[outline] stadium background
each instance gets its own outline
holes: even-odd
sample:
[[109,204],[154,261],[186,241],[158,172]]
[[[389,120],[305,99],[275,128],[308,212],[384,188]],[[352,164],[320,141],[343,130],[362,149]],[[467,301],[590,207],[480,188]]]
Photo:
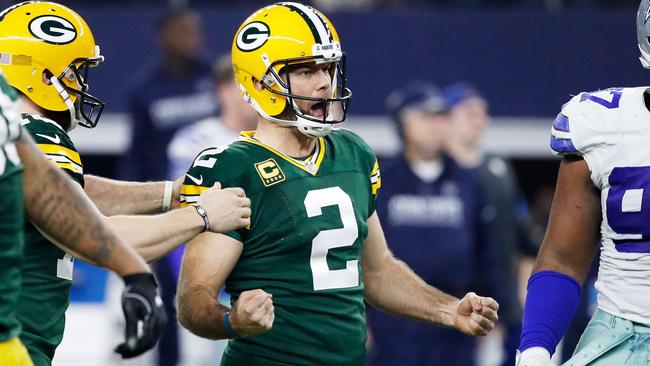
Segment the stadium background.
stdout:
[[[384,101],[389,92],[410,80],[425,79],[443,85],[462,80],[472,82],[488,100],[493,118],[484,141],[487,150],[513,159],[521,189],[530,203],[536,194],[554,183],[557,165],[548,148],[550,124],[564,102],[578,92],[614,86],[642,85],[649,76],[638,63],[635,28],[636,2],[614,2],[610,4],[586,1],[511,2],[492,5],[458,1],[437,7],[435,3],[402,1],[402,5],[355,7],[329,10],[324,9],[338,30],[347,54],[348,77],[353,94],[347,127],[362,134],[380,155],[390,156],[399,149],[398,140],[385,113]],[[157,59],[158,49],[155,39],[156,22],[167,6],[166,1],[60,1],[76,9],[89,23],[107,61],[90,76],[91,92],[108,102],[98,128],[93,130],[77,129],[71,134],[83,156],[86,173],[114,177],[130,141],[130,123],[127,112],[127,96],[135,74]],[[121,365],[110,353],[119,338],[119,309],[112,282],[105,272],[77,263],[72,302],[68,315],[68,328],[55,365]],[[207,60],[229,50],[234,32],[242,20],[263,2],[245,1],[201,1],[191,4],[202,15],[206,39],[203,53]],[[146,358],[123,364],[148,365],[150,361]]]

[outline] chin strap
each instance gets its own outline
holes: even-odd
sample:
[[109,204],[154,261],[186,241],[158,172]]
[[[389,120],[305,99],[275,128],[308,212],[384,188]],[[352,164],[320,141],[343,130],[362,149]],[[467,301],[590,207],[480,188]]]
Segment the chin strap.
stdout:
[[69,132],[77,126],[78,120],[76,117],[76,111],[74,103],[71,99],[69,94],[61,84],[59,80],[54,76],[50,77],[50,81],[57,91],[61,97],[68,108],[70,115],[70,126],[68,130]]

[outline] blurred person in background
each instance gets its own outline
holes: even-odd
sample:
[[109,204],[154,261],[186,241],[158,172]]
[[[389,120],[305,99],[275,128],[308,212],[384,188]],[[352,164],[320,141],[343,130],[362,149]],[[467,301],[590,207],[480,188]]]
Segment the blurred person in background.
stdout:
[[237,140],[241,131],[253,130],[257,122],[257,112],[245,102],[238,89],[234,79],[230,54],[220,56],[213,66],[213,76],[215,84],[215,91],[219,117],[210,117],[182,128],[176,133],[170,143],[167,151],[169,162],[169,177],[179,177],[185,173],[199,152],[210,147],[227,145]]
[[[200,15],[195,11],[185,8],[169,10],[158,22],[157,37],[162,53],[162,58],[154,64],[149,66],[138,79],[130,95],[130,110],[132,125],[132,141],[120,168],[122,178],[134,181],[158,180],[166,178],[168,166],[167,147],[174,134],[182,127],[212,115],[217,111],[211,79],[211,65],[200,57],[200,51],[204,37]],[[155,264],[154,269],[160,284],[163,298],[170,320],[160,342],[158,357],[158,366],[173,366],[178,364],[178,328],[175,318],[174,296],[176,284],[173,266],[166,256]]]
[[[202,197],[201,209],[178,210],[155,216],[125,216],[131,214],[150,213],[169,209],[172,203],[173,182],[135,183],[119,182],[83,174],[81,159],[68,133],[77,125],[92,129],[98,122],[104,105],[102,101],[87,93],[90,69],[99,66],[104,59],[95,43],[91,30],[83,19],[69,8],[50,2],[26,2],[5,10],[0,18],[0,49],[5,60],[22,60],[0,64],[9,84],[19,92],[22,123],[45,155],[82,187],[94,202],[101,213],[112,216],[106,220],[148,260],[156,259],[190,238],[208,229],[218,231],[248,224],[246,219],[232,226],[217,216],[230,210],[225,190],[212,189],[211,193]],[[18,319],[23,325],[22,339],[37,366],[49,365],[63,334],[65,321],[64,314],[68,306],[73,269],[73,256],[94,263],[102,262],[90,253],[58,248],[59,242],[42,234],[35,225],[27,222],[25,226],[25,243],[22,291],[18,300]],[[160,322],[158,328],[144,328],[144,334],[151,334],[143,345],[131,345],[118,349],[124,357],[133,357],[154,345],[164,322]],[[239,190],[231,195],[234,201],[244,200],[243,191]],[[129,326],[127,336],[131,337],[138,332],[137,326]],[[159,305],[163,314],[162,304],[147,304],[135,302],[154,310]],[[154,283],[151,274],[137,281]],[[144,286],[134,281],[126,283],[131,287]],[[65,228],[72,224],[63,222]],[[139,353],[132,350],[136,346]]]
[[[168,154],[170,167],[168,176],[175,177],[184,175],[199,152],[210,147],[227,145],[238,140],[241,131],[254,130],[257,122],[257,112],[245,102],[239,91],[235,82],[230,53],[218,58],[213,66],[213,76],[215,84],[215,93],[218,106],[219,116],[207,118],[180,129],[174,136],[169,145]],[[181,356],[185,361],[194,364],[218,364],[226,341],[209,342],[188,332],[182,332],[179,347]],[[184,247],[180,247],[168,255],[173,270],[174,275],[177,280]],[[220,296],[220,301],[226,305],[229,301],[229,296],[222,290]],[[188,347],[190,341],[192,345]]]
[[[428,284],[455,296],[460,296],[479,282],[478,278],[487,278],[480,289],[490,295],[499,283],[494,283],[492,273],[496,265],[482,242],[484,227],[481,216],[484,206],[479,184],[471,172],[463,168],[443,151],[444,142],[448,137],[450,122],[445,100],[435,85],[415,80],[390,94],[387,100],[387,106],[403,143],[403,153],[382,170],[382,191],[377,210],[390,250]],[[411,366],[443,364],[448,365],[474,365],[476,356],[476,339],[448,329],[431,327],[419,322],[396,317],[368,307],[368,320],[372,341],[367,364],[371,366],[407,365]]]
[[145,69],[136,82],[129,99],[133,131],[131,144],[123,163],[122,173],[127,179],[137,181],[165,179],[168,167],[167,154],[168,144],[176,132],[184,126],[215,114],[217,108],[213,90],[211,65],[203,60],[199,55],[203,39],[203,34],[200,15],[192,10],[184,9],[170,10],[159,20],[157,37],[163,54],[161,60]]
[[517,216],[517,203],[519,192],[511,164],[503,158],[485,153],[481,146],[481,141],[489,120],[487,101],[472,85],[462,82],[447,86],[443,91],[450,114],[451,123],[448,137],[445,141],[445,149],[459,164],[475,173],[481,187],[486,205],[482,215],[486,223],[485,241],[489,242],[488,246],[497,250],[494,262],[501,270],[494,272],[500,276],[494,279],[499,285],[498,292],[491,295],[500,303],[500,330],[505,332],[503,338],[506,358],[502,365],[513,365],[520,332],[521,307],[518,300],[518,260],[520,256],[520,248],[526,241],[523,223]]

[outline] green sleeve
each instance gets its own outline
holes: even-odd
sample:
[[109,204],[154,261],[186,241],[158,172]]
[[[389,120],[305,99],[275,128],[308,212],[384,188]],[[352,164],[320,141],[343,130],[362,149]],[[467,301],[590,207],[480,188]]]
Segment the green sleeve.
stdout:
[[[235,187],[242,187],[245,176],[245,171],[244,166],[240,163],[242,158],[240,153],[234,149],[230,149],[228,145],[223,147],[211,148],[204,150],[197,155],[185,176],[180,195],[181,207],[195,204],[198,200],[201,193],[219,182],[222,188]],[[242,242],[246,229],[232,231],[224,234]]]
[[24,115],[23,120],[24,127],[28,131],[43,154],[58,165],[62,169],[74,180],[82,186],[84,186],[83,171],[83,165],[79,154],[74,144],[66,132],[53,121],[45,118],[40,118],[34,115]]

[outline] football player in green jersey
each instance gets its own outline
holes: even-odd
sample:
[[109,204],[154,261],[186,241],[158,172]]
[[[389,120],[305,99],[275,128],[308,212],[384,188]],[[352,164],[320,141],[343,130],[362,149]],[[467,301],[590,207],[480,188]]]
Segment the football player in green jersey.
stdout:
[[[485,335],[493,328],[497,318],[498,305],[493,299],[470,293],[460,300],[427,285],[389,252],[374,208],[381,181],[375,154],[362,139],[350,131],[332,129],[333,125],[345,119],[350,92],[346,87],[339,37],[330,21],[319,11],[298,3],[283,2],[260,9],[244,21],[234,39],[232,49],[233,68],[238,85],[245,98],[260,114],[257,130],[243,135],[242,139],[227,146],[208,149],[199,154],[187,174],[181,193],[181,204],[195,203],[199,194],[218,179],[224,186],[242,186],[251,200],[252,215],[249,227],[224,234],[204,233],[191,240],[185,254],[178,291],[179,321],[197,335],[214,339],[231,338],[223,356],[222,365],[362,365],[365,351],[366,329],[364,299],[383,310],[438,325],[453,327],[468,335]],[[232,297],[232,309],[217,303],[216,295],[223,284]]]
[[0,75],[0,107],[2,138],[0,142],[0,191],[3,197],[0,206],[0,308],[0,364],[11,366],[29,366],[33,363],[17,337],[21,329],[17,313],[20,292],[24,221],[23,214],[49,236],[62,243],[64,248],[80,253],[123,277],[126,287],[123,293],[122,302],[127,322],[127,329],[137,329],[141,323],[143,332],[128,333],[127,341],[117,347],[123,354],[139,354],[152,347],[159,336],[165,321],[165,315],[153,276],[140,256],[111,230],[97,210],[81,191],[40,152],[27,132],[21,131],[17,95]]
[[23,235],[23,196],[21,166],[15,143],[20,137],[20,118],[16,106],[17,95],[6,83],[4,77],[0,75],[0,132],[0,187],[0,251],[0,306],[0,364],[15,366],[31,366],[32,363],[25,348],[17,337],[20,331],[20,326],[16,316],[16,303],[18,299],[20,288],[20,267],[24,242]]
[[[174,190],[177,202],[180,180],[175,190],[171,182],[141,183],[121,182],[85,175],[80,157],[67,133],[77,124],[87,127],[95,127],[104,105],[101,101],[87,93],[89,68],[96,66],[103,61],[90,29],[80,16],[67,7],[47,2],[29,1],[11,7],[0,13],[0,67],[4,72],[10,85],[19,91],[24,125],[45,155],[80,184],[102,213],[111,216],[106,220],[149,261],[159,258],[204,230],[223,232],[249,225],[250,203],[240,188],[220,190],[218,184],[203,193],[199,202],[193,207],[175,210],[161,215],[137,216],[132,215],[170,209]],[[37,366],[50,364],[56,348],[62,339],[71,283],[74,257],[97,263],[92,256],[69,247],[63,250],[53,244],[59,241],[43,235],[37,226],[27,221],[25,225],[25,244],[24,264],[22,268],[23,285],[18,304],[18,318],[24,327],[21,337]],[[126,357],[141,354],[120,347],[119,352]],[[158,337],[150,338],[146,348],[138,347],[138,351],[150,348]],[[128,327],[128,336],[137,333],[137,327]]]

